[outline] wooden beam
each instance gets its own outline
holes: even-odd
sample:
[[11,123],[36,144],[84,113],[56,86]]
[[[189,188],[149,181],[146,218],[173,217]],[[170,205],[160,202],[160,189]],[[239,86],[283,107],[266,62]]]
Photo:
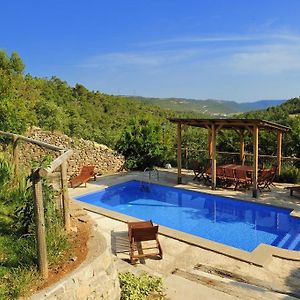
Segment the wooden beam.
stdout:
[[245,151],[244,147],[245,149],[244,137],[245,133],[244,130],[240,130],[239,132],[240,140],[240,161],[243,166],[245,162]]
[[[69,233],[70,231],[71,224],[70,217],[70,206],[69,201],[70,203],[68,192],[67,170],[67,162],[66,160],[62,162],[61,167],[61,177],[62,197],[63,209],[64,219],[64,223],[66,232]],[[63,155],[64,154],[63,152],[65,151],[61,150],[61,154]]]
[[253,197],[257,198],[257,192],[258,174],[258,142],[259,130],[257,125],[255,125],[253,129]]
[[278,131],[277,134],[277,175],[280,175],[281,171],[281,167],[282,153],[282,131]]
[[56,158],[51,164],[48,168],[44,169],[40,169],[39,174],[40,172],[40,176],[45,177],[52,173],[55,170],[64,162],[68,160],[72,155],[73,154],[73,150],[69,150],[65,152],[64,151],[60,152],[63,153],[63,154]]
[[11,133],[7,133],[7,132],[0,131],[0,135],[9,136],[7,137],[15,138],[34,144],[39,145],[37,146],[43,147],[50,150],[57,151],[61,150],[65,150],[64,148],[53,145],[40,141],[30,138],[20,135]]
[[213,123],[211,129],[212,127],[211,141],[212,147],[211,157],[211,161],[212,179],[212,183],[211,185],[212,189],[216,189],[216,129],[214,124]]
[[42,183],[40,175],[38,170],[32,170],[31,176],[32,178],[32,183],[34,198],[34,204],[36,235],[37,247],[38,265],[40,274],[44,279],[48,278],[48,271],[47,248],[46,243],[45,222],[44,211],[43,200],[43,196]]
[[178,184],[181,184],[182,182],[182,175],[181,171],[182,165],[182,159],[181,140],[181,123],[178,123],[177,126],[177,160],[178,178]]
[[18,174],[19,166],[19,149],[18,140],[19,140],[15,135],[13,138],[13,162],[15,174],[16,175]]
[[211,128],[209,128],[208,133],[208,155],[209,159],[212,159],[212,133]]
[[217,126],[219,127],[216,127],[216,132],[222,129],[224,124],[220,124],[220,125]]

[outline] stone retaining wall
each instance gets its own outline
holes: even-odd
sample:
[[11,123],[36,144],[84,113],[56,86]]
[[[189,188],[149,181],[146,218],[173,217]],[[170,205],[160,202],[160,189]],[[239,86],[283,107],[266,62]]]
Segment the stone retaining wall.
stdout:
[[[68,162],[68,177],[79,173],[79,171],[83,165],[95,165],[97,174],[101,175],[106,174],[115,173],[119,171],[123,168],[124,161],[124,157],[118,154],[107,146],[79,138],[71,138],[64,134],[56,132],[45,131],[37,127],[33,127],[27,134],[28,137],[61,147],[68,149],[72,149],[74,153]],[[52,156],[53,158],[59,156],[59,152],[49,151],[38,146],[28,143],[20,142],[19,161],[25,164],[31,162],[32,160],[36,160],[40,161],[47,154]]]
[[30,300],[88,300],[98,299],[109,300],[120,300],[120,291],[118,275],[112,255],[103,236],[94,229],[88,244],[89,250],[88,257],[82,265],[74,271],[67,275],[57,283],[39,292],[31,297]]

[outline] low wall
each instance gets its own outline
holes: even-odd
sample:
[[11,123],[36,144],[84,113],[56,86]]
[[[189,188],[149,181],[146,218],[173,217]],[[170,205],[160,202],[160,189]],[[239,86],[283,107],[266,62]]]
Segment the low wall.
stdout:
[[[68,161],[68,168],[67,173],[68,177],[78,173],[83,165],[95,165],[95,170],[98,175],[115,173],[123,169],[125,158],[106,146],[95,142],[74,137],[68,137],[67,135],[57,132],[52,132],[43,130],[37,127],[32,127],[27,134],[28,137],[60,147],[73,150],[73,155]],[[58,152],[50,151],[33,144],[27,143],[20,143],[19,161],[29,167],[32,160],[41,161],[46,155],[50,155],[54,158],[60,155]]]
[[40,300],[44,299],[51,300],[76,300],[96,299],[119,300],[120,298],[120,290],[117,270],[116,269],[111,252],[103,236],[93,228],[88,245],[89,251],[88,256],[82,265],[55,284],[39,292],[31,297],[30,300]]

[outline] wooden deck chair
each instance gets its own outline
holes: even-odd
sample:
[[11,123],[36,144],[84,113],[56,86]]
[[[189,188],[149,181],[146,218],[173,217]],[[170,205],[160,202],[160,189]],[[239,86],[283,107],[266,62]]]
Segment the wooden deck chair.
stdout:
[[284,188],[290,190],[290,196],[293,196],[293,192],[295,191],[299,192],[300,190],[300,186],[299,185],[297,186],[286,187]]
[[259,172],[258,177],[258,179],[257,186],[260,192],[261,192],[266,189],[268,190],[266,191],[271,191],[270,185],[273,179],[274,175],[271,169],[263,169]]
[[[149,257],[158,256],[162,259],[163,254],[162,253],[162,249],[158,239],[158,225],[154,226],[151,220],[150,221],[128,222],[128,236],[130,244],[130,260],[133,264],[137,259],[145,257]],[[152,251],[156,249],[156,251]]]
[[75,187],[79,186],[84,183],[86,188],[86,182],[88,181],[92,178],[94,178],[95,181],[96,179],[96,174],[94,170],[95,168],[95,166],[83,166],[80,171],[79,175],[78,175],[73,178],[71,178],[69,182],[70,182],[71,187],[75,188]]
[[197,160],[193,160],[190,162],[191,168],[192,168],[194,173],[194,177],[193,180],[197,180],[196,179],[200,181],[203,176],[204,179],[203,174],[203,169],[200,164]]

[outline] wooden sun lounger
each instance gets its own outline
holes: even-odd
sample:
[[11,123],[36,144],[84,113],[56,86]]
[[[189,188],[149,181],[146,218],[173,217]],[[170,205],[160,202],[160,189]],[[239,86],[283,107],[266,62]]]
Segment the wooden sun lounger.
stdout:
[[290,190],[290,196],[293,196],[293,192],[296,191],[300,191],[300,186],[294,186],[290,187],[286,187],[284,188]]
[[[136,259],[147,257],[151,257],[159,255],[162,259],[162,250],[158,238],[158,225],[154,226],[151,220],[150,221],[128,222],[128,236],[130,244],[130,259],[131,263],[134,263]],[[148,245],[144,246],[141,242],[147,242],[150,241],[155,241],[155,245]],[[159,251],[148,252],[149,250],[153,250],[156,249]]]
[[77,186],[79,186],[84,183],[86,188],[86,182],[90,180],[91,178],[95,178],[93,179],[96,180],[96,174],[94,170],[95,168],[95,166],[83,166],[80,171],[79,175],[78,175],[75,177],[70,179],[70,184],[73,188]]

